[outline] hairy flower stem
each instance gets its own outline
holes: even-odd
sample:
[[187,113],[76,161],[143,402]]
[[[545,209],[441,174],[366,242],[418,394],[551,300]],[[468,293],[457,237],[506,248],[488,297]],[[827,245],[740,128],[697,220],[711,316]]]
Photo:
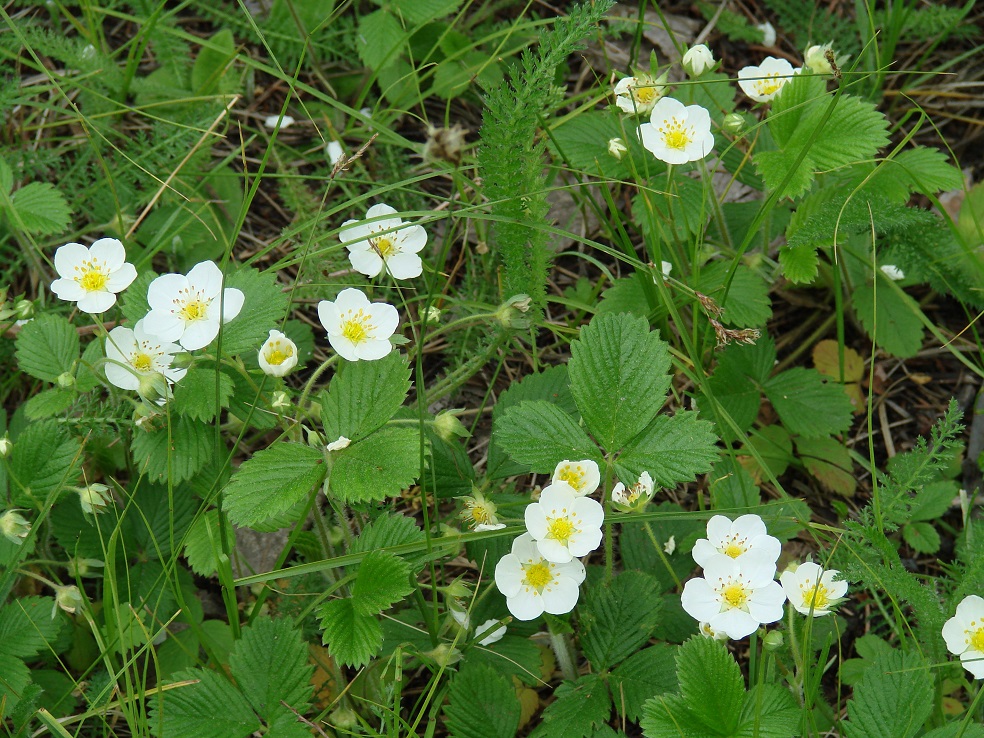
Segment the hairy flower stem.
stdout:
[[305,384],[300,397],[297,403],[297,407],[302,409],[315,384],[320,377],[337,359],[339,355],[335,354],[330,357],[317,368]]
[[573,658],[571,651],[570,644],[565,634],[555,632],[551,626],[549,635],[551,648],[553,650],[562,674],[565,680],[574,681],[577,679],[577,673]]
[[512,334],[510,330],[503,328],[497,334],[483,352],[474,357],[436,383],[426,395],[426,402],[430,404],[452,393],[461,385],[468,381],[483,365],[489,361],[502,345],[508,341]]

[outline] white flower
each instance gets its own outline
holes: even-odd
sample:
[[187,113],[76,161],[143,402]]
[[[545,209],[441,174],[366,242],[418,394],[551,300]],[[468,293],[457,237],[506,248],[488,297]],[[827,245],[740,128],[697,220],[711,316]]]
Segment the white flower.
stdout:
[[984,679],[984,598],[976,595],[971,595],[964,598],[957,606],[955,615],[946,622],[941,632],[949,651],[955,655],[959,655],[964,667],[977,679]]
[[904,272],[895,265],[886,264],[881,266],[880,269],[887,278],[893,281],[899,281],[905,278]]
[[661,263],[661,269],[664,279],[669,277],[671,273],[672,269],[672,263],[664,260]]
[[712,53],[706,45],[702,44],[698,44],[690,48],[684,55],[682,59],[682,65],[690,77],[695,78],[700,77],[704,72],[713,67],[715,61]]
[[741,89],[752,99],[758,102],[769,102],[780,92],[782,88],[796,73],[789,61],[769,56],[758,66],[747,66],[738,71],[738,83]]
[[587,497],[579,497],[571,486],[565,482],[558,481],[542,490],[539,502],[528,505],[525,511],[525,520],[527,528],[542,556],[550,562],[565,563],[589,553],[597,548],[602,538],[601,526],[604,520],[604,508],[596,501]]
[[617,506],[626,510],[645,506],[653,497],[655,486],[650,474],[644,470],[640,476],[638,481],[628,489],[620,481],[613,489],[611,495],[612,502]]
[[284,115],[281,119],[281,115],[270,115],[264,119],[264,125],[268,128],[274,129],[278,127],[278,122],[280,128],[284,129],[295,123],[295,119],[288,115]]
[[684,106],[681,102],[671,98],[663,98],[653,107],[650,122],[640,125],[638,131],[644,147],[654,154],[656,158],[670,164],[681,164],[702,159],[710,153],[714,144],[714,139],[710,129],[710,116],[707,110],[697,105]]
[[804,57],[804,66],[808,68],[815,73],[820,74],[833,74],[833,69],[827,57],[827,53],[832,50],[832,42],[821,45],[815,45],[808,48]]
[[332,348],[347,361],[378,360],[389,354],[393,347],[389,340],[399,326],[399,314],[396,308],[386,303],[370,303],[365,294],[358,289],[346,288],[338,294],[335,301],[321,301],[318,306],[318,314]]
[[137,274],[134,266],[126,261],[125,249],[119,240],[112,238],[97,239],[89,248],[77,243],[69,243],[62,246],[54,253],[54,266],[60,277],[51,283],[50,290],[62,300],[78,303],[78,310],[88,313],[103,313],[116,303],[117,295],[134,281]]
[[592,494],[599,486],[601,479],[598,464],[592,460],[585,460],[577,461],[563,460],[556,467],[552,477],[552,483],[565,482],[573,488],[575,495],[579,497]]
[[791,567],[781,574],[779,580],[787,598],[793,607],[801,614],[817,617],[829,614],[831,607],[835,607],[847,592],[848,585],[846,581],[834,581],[834,577],[840,572],[836,570],[825,570],[817,563],[807,562],[795,567]]
[[344,149],[338,141],[334,140],[330,140],[326,145],[325,152],[332,167],[345,157]]
[[384,268],[394,279],[407,279],[419,276],[423,270],[422,261],[418,254],[426,244],[427,232],[419,225],[405,225],[400,217],[387,217],[397,213],[395,209],[385,204],[376,204],[369,209],[363,221],[350,220],[345,222],[339,232],[339,239],[349,251],[349,258],[355,270],[369,277],[376,277]]
[[507,630],[506,625],[499,625],[499,627],[491,629],[500,623],[495,619],[489,619],[476,627],[475,632],[478,636],[485,634],[478,642],[481,646],[488,646],[502,639]]
[[151,310],[144,318],[144,326],[147,333],[157,336],[161,341],[176,342],[189,351],[203,348],[211,343],[218,334],[221,325],[232,320],[241,312],[245,299],[243,292],[235,288],[222,288],[223,274],[215,262],[206,261],[196,264],[186,275],[166,274],[155,279],[148,288],[148,300]]
[[268,338],[260,348],[258,356],[258,363],[263,372],[268,375],[278,377],[283,377],[295,367],[298,361],[297,348],[293,341],[284,334],[276,330],[270,330]]
[[460,497],[465,507],[460,514],[461,518],[469,523],[474,531],[498,530],[506,526],[500,523],[496,515],[497,507],[492,501],[487,499],[482,492],[475,490],[473,495]]
[[495,574],[496,586],[507,599],[507,606],[511,614],[519,620],[531,620],[546,612],[552,614],[563,614],[571,611],[577,603],[579,592],[578,588],[585,578],[585,567],[576,559],[563,564],[545,561],[529,533],[525,533],[514,540],[510,554],[505,555],[496,565]]
[[771,47],[775,45],[777,37],[776,31],[772,24],[767,22],[755,26],[763,32],[763,46]]
[[705,566],[704,578],[695,578],[687,581],[681,596],[681,603],[684,610],[699,622],[706,622],[711,632],[722,632],[732,639],[741,639],[756,630],[760,624],[772,623],[782,618],[785,595],[781,586],[773,580],[775,567],[748,566],[727,557],[716,557]]
[[649,74],[638,74],[640,75],[622,78],[614,88],[616,106],[624,112],[631,114],[648,114],[665,92],[666,74],[656,78]]
[[621,160],[628,150],[623,139],[619,137],[616,137],[609,140],[608,145],[608,153],[617,160]]
[[699,633],[703,636],[714,640],[723,641],[728,640],[728,635],[722,631],[715,630],[706,622],[701,622],[699,625]]
[[344,436],[340,436],[337,440],[327,444],[326,449],[327,451],[332,452],[342,450],[348,447],[351,443],[350,439]]
[[693,557],[697,564],[706,568],[712,560],[722,555],[750,567],[766,569],[772,567],[770,577],[774,575],[776,562],[781,552],[781,542],[768,534],[763,518],[753,514],[745,514],[732,521],[723,515],[715,515],[707,522],[707,538],[697,539],[692,552]]
[[125,390],[140,390],[141,379],[161,375],[171,383],[179,381],[187,372],[187,368],[171,368],[175,354],[183,350],[176,344],[162,340],[146,331],[146,320],[139,320],[132,329],[122,326],[116,326],[108,335],[105,348],[106,357],[110,360],[105,366],[106,379],[115,386]]
[[0,458],[7,458],[10,454],[13,448],[13,444],[6,432],[0,439]]

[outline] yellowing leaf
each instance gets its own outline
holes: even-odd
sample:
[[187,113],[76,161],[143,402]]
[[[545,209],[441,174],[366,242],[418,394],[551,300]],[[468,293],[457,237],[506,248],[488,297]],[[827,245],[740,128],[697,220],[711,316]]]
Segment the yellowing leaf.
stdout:
[[[844,390],[850,400],[856,414],[864,412],[865,400],[864,394],[859,384],[864,374],[864,359],[859,353],[848,347],[844,347],[844,367],[843,382]],[[813,360],[815,368],[822,374],[840,382],[841,378],[839,362],[839,346],[836,340],[827,339],[817,343],[813,350]]]

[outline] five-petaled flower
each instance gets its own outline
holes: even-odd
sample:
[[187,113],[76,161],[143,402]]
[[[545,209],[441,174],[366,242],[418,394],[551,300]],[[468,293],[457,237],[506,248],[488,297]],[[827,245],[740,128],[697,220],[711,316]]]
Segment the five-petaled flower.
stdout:
[[592,460],[585,460],[577,461],[563,460],[556,467],[552,477],[552,483],[565,482],[573,488],[575,495],[579,497],[589,495],[596,491],[601,480],[598,464]]
[[741,639],[753,632],[762,624],[772,623],[781,619],[786,598],[782,588],[774,579],[775,565],[763,567],[753,563],[745,565],[736,560],[723,556],[713,558],[704,568],[704,577],[688,580],[680,598],[684,610],[701,623],[706,623],[710,631],[715,633],[722,632],[732,639]]
[[602,538],[601,526],[604,520],[604,510],[598,502],[588,497],[579,497],[574,489],[567,482],[557,481],[542,490],[539,502],[528,505],[525,511],[525,520],[528,531],[535,541],[540,554],[550,562],[565,563],[589,553],[597,548]]
[[636,76],[625,77],[616,84],[614,90],[616,106],[625,113],[647,115],[663,95],[665,90],[666,74],[656,77],[645,73],[641,73]]
[[741,89],[752,99],[758,102],[768,102],[775,98],[782,88],[796,73],[794,69],[788,60],[769,56],[759,66],[749,65],[738,71],[738,83]]
[[473,495],[461,496],[464,506],[460,514],[461,519],[465,521],[477,532],[504,529],[505,524],[500,523],[497,514],[497,506],[480,491],[475,489]]
[[357,289],[347,288],[338,293],[335,301],[321,301],[318,306],[318,314],[333,349],[347,361],[378,360],[389,354],[393,347],[389,339],[399,326],[399,314],[396,308],[386,303],[371,303],[364,293]]
[[817,617],[827,615],[842,599],[848,590],[848,582],[841,580],[835,582],[834,577],[840,573],[836,570],[824,570],[818,563],[806,562],[795,567],[791,567],[781,574],[779,580],[787,598],[796,611],[802,614]]
[[298,355],[296,344],[284,334],[271,328],[267,339],[259,350],[258,359],[259,366],[265,374],[277,377],[283,377],[297,365]]
[[611,498],[614,505],[625,511],[642,508],[652,499],[655,488],[651,475],[647,471],[643,471],[636,483],[627,489],[622,481],[616,484],[611,493]]
[[776,562],[781,552],[781,542],[768,534],[763,518],[753,514],[746,514],[733,521],[723,515],[715,515],[707,522],[707,537],[696,541],[692,553],[694,560],[705,569],[713,559],[723,556],[737,561],[747,566],[753,566],[760,569],[771,569],[770,577],[774,575]]
[[519,620],[532,620],[545,612],[556,615],[570,612],[576,604],[579,596],[579,586],[585,579],[585,569],[579,560],[575,559],[565,563],[550,562],[542,556],[530,534],[524,533],[513,541],[511,552],[498,561],[495,571],[496,586],[507,599],[507,606],[511,614]]
[[223,274],[214,262],[205,261],[197,264],[186,275],[166,274],[155,279],[148,288],[148,300],[151,310],[144,318],[145,330],[162,341],[176,342],[189,351],[203,348],[211,343],[219,333],[220,325],[229,322],[237,316],[243,307],[245,296],[241,290],[234,288],[222,288]]
[[427,234],[422,226],[405,224],[400,217],[390,217],[398,211],[386,204],[377,204],[369,208],[364,221],[350,220],[345,222],[339,232],[339,239],[349,251],[349,257],[354,269],[369,277],[376,277],[384,268],[394,279],[407,279],[419,276],[423,271],[422,261],[418,254],[426,244]]
[[669,164],[681,164],[702,159],[713,150],[714,140],[710,127],[710,115],[706,109],[698,105],[685,106],[679,101],[672,98],[662,98],[653,108],[649,123],[641,124],[638,130],[643,146],[651,152],[659,159]]
[[88,313],[103,313],[116,303],[117,294],[130,285],[137,276],[135,267],[126,261],[125,249],[119,240],[112,238],[102,238],[97,240],[88,248],[78,243],[69,243],[59,247],[54,256],[54,264],[59,276],[50,286],[51,291],[63,300],[77,303],[79,310]]
[[984,679],[984,598],[976,595],[971,595],[964,598],[957,606],[955,615],[944,624],[942,634],[949,652],[959,656],[964,667],[977,679]]
[[175,353],[181,352],[181,347],[147,332],[144,320],[139,320],[132,329],[122,326],[117,326],[108,334],[105,350],[108,361],[105,367],[105,374],[108,381],[119,388],[127,390],[139,390],[143,378],[159,374],[171,383],[179,381],[187,372],[187,368],[172,368]]

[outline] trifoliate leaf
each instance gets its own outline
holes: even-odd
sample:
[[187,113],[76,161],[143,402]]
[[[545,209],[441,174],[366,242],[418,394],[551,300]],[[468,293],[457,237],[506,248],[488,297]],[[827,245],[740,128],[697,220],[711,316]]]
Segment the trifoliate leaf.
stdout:
[[218,415],[222,408],[227,408],[234,389],[233,380],[222,370],[217,371],[214,365],[201,365],[190,368],[186,374],[174,387],[174,401],[172,406],[174,411],[191,419],[210,422]]
[[826,382],[822,376],[814,370],[798,367],[780,373],[765,383],[764,391],[788,431],[809,438],[817,438],[846,431],[852,423],[852,404],[839,385]]
[[34,234],[47,235],[63,232],[70,223],[71,213],[64,196],[49,183],[32,182],[15,191],[11,198],[14,213],[8,213],[9,220],[18,228]]
[[938,149],[920,146],[902,152],[892,159],[885,162],[887,176],[896,180],[901,180],[907,185],[906,189],[930,196],[935,195],[939,192],[963,188],[964,181],[963,175],[958,168],[948,163],[946,154]]
[[52,420],[31,423],[15,440],[14,448],[8,461],[13,474],[10,486],[15,507],[32,507],[43,505],[48,495],[76,482],[82,453],[81,446],[75,438],[68,435],[63,426]]
[[632,654],[649,639],[658,619],[661,604],[656,581],[646,574],[636,571],[626,571],[608,583],[591,588],[584,604],[579,610],[580,624],[584,629],[581,642],[585,654],[595,671],[603,671],[620,662]]
[[321,395],[321,417],[326,439],[330,442],[343,436],[353,441],[363,438],[382,426],[393,417],[401,406],[410,389],[409,369],[405,355],[394,351],[379,361],[362,361],[344,364],[332,380],[328,390]]
[[[627,277],[616,279],[611,286],[602,293],[602,299],[596,310],[596,315],[600,316],[612,313],[627,313],[641,317],[646,318],[653,312],[650,308],[643,285],[642,279],[649,279],[641,273],[636,273]],[[665,307],[659,304],[654,313],[660,315],[666,312]]]
[[636,436],[615,463],[616,472],[620,479],[637,479],[643,471],[649,472],[655,484],[666,487],[672,487],[681,482],[695,481],[696,474],[707,472],[718,458],[717,439],[709,422],[698,419],[696,412],[680,410],[675,416],[658,415],[643,432]]
[[372,551],[360,563],[356,580],[352,588],[352,600],[357,611],[366,614],[379,614],[412,592],[413,588],[409,583],[410,567],[407,562],[393,554],[383,551]]
[[229,664],[238,685],[256,712],[268,724],[273,723],[281,715],[288,714],[296,721],[296,716],[281,703],[282,701],[302,715],[308,707],[314,690],[310,682],[313,666],[309,664],[307,645],[298,629],[286,618],[275,620],[262,616],[250,626],[244,629],[242,637],[235,645],[229,657]]
[[408,427],[388,426],[334,454],[329,483],[331,493],[346,502],[381,500],[398,495],[401,491],[410,487],[420,474],[420,435],[417,429]]
[[[412,543],[419,543],[425,540],[425,535],[412,517],[391,513],[383,513],[363,529],[358,537],[353,541],[350,549],[351,553],[368,553],[378,549]],[[405,554],[401,557],[408,561],[414,571],[425,564],[428,558],[428,553],[424,552],[419,554]]]
[[930,523],[919,521],[905,524],[902,528],[903,539],[915,552],[926,554],[936,553],[941,548],[941,539],[939,534]]
[[597,674],[580,677],[575,683],[565,682],[555,691],[556,700],[544,710],[541,725],[531,734],[531,738],[586,738],[593,735],[595,727],[607,722],[611,711],[611,701],[607,686]]
[[810,474],[817,478],[826,489],[845,497],[852,497],[858,485],[853,470],[853,463],[849,450],[840,442],[830,437],[812,438],[798,438],[796,442],[797,452]]
[[171,416],[171,426],[152,431],[136,431],[131,444],[131,450],[140,472],[146,475],[151,482],[163,483],[169,480],[174,484],[189,480],[203,468],[212,457],[215,450],[215,430],[210,426],[183,416]]
[[694,636],[682,645],[677,652],[677,675],[680,685],[680,694],[696,718],[716,735],[732,735],[738,727],[745,698],[745,690],[740,668],[734,658],[720,642],[700,636]]
[[919,733],[933,709],[933,678],[922,658],[916,653],[894,650],[877,656],[856,687],[847,707],[849,719],[842,724],[846,738],[911,738]]
[[151,701],[151,715],[149,721],[151,728],[159,738],[202,738],[203,724],[207,724],[208,738],[245,738],[262,727],[262,723],[240,691],[223,675],[214,671],[195,669],[176,673],[172,677],[177,681],[193,680],[194,683],[170,689],[161,693],[161,699]]
[[4,652],[0,644],[0,673],[4,677],[0,682],[0,719],[6,718],[8,712],[15,708],[25,694],[31,682],[31,671],[22,660]]
[[231,521],[237,525],[248,526],[261,522],[288,510],[307,495],[316,486],[321,484],[325,474],[324,454],[318,449],[297,443],[279,442],[259,452],[239,467],[225,488],[224,507]]
[[611,453],[619,451],[632,439],[648,426],[663,404],[670,385],[670,359],[667,344],[661,340],[658,333],[649,330],[648,320],[622,313],[598,317],[581,330],[579,339],[571,343],[571,357],[568,367],[571,383],[571,390],[586,425],[600,445]]
[[884,279],[880,278],[876,289],[874,284],[860,285],[852,294],[853,304],[857,315],[868,334],[879,348],[899,358],[913,357],[922,348],[923,334],[923,324],[918,316],[920,308],[906,293],[897,290]]
[[20,370],[36,378],[54,383],[62,373],[71,372],[74,363],[79,357],[80,342],[75,327],[63,317],[52,313],[45,313],[24,325],[18,333],[16,340],[16,356]]
[[660,694],[674,692],[678,689],[675,665],[676,648],[665,644],[658,644],[634,653],[611,672],[609,682],[616,708],[620,714],[632,721],[638,721],[643,713],[643,704],[650,698]]
[[538,473],[552,473],[558,463],[565,459],[574,460],[592,459],[601,464],[603,460],[596,445],[570,415],[549,402],[541,401],[525,401],[508,409],[493,424],[493,438],[511,458]]
[[715,261],[705,266],[701,272],[696,289],[715,300],[723,309],[721,320],[726,323],[740,328],[764,326],[772,314],[771,305],[768,295],[769,287],[765,281],[748,267],[739,264],[726,294],[725,287],[731,266],[729,262]]
[[226,275],[224,288],[237,288],[245,294],[245,300],[242,310],[236,318],[222,326],[222,352],[228,354],[257,354],[261,346],[268,336],[270,329],[281,327],[287,308],[289,299],[278,282],[275,272],[261,273],[251,268],[238,267]]
[[519,725],[520,705],[512,684],[501,674],[484,664],[473,665],[469,660],[459,673],[455,675],[450,684],[448,703],[445,709],[446,724],[450,734],[456,738],[514,738]]
[[380,649],[383,642],[383,634],[382,629],[375,616],[365,614],[359,611],[351,599],[346,598],[330,601],[319,607],[317,613],[323,632],[323,641],[332,657],[339,663],[356,668],[366,664]]
[[[223,551],[221,540],[221,534],[222,530],[219,525],[218,510],[212,508],[203,515],[199,516],[189,530],[185,538],[184,554],[193,571],[200,576],[209,576],[216,572],[218,564],[217,555]],[[235,546],[235,532],[233,526],[225,525],[226,550],[233,550]]]
[[384,10],[378,10],[360,17],[356,44],[359,57],[366,66],[376,72],[395,62],[400,57],[406,38],[406,33],[395,16]]

